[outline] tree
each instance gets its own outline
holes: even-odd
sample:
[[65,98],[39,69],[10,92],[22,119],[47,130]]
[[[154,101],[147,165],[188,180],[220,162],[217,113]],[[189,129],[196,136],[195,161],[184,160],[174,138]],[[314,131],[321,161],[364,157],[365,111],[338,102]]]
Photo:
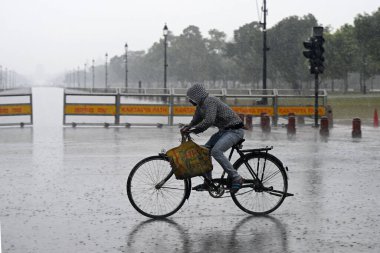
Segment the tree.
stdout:
[[109,80],[111,85],[115,86],[115,83],[121,83],[123,79],[124,81],[125,70],[124,72],[125,66],[124,55],[120,56],[115,56],[110,59],[109,70],[110,71]]
[[229,65],[226,64],[227,59],[223,55],[225,51],[226,45],[225,38],[226,40],[226,33],[213,29],[208,32],[210,37],[211,38],[205,40],[207,51],[207,79],[212,82],[213,86],[215,87],[216,82],[222,80],[224,81],[229,78],[225,75]]
[[360,72],[360,83],[361,89],[365,94],[366,90],[365,85],[365,81],[372,76],[379,73],[380,67],[380,39],[378,35],[380,34],[380,8],[372,15],[365,14],[363,15],[359,15],[355,18],[354,23],[355,27],[354,32],[355,37],[358,42],[358,46],[360,51],[360,57],[359,64],[358,68]]
[[129,79],[131,83],[139,83],[137,82],[142,81],[146,82],[145,77],[146,72],[145,71],[144,62],[145,52],[143,51],[129,51],[128,54],[128,79]]
[[332,35],[326,37],[326,43],[325,47],[326,51],[326,67],[328,70],[326,74],[331,78],[344,79],[344,92],[347,92],[349,86],[348,81],[348,73],[355,71],[356,66],[358,61],[358,47],[357,42],[354,36],[354,27],[350,25],[346,24],[339,29]]
[[183,83],[183,85],[187,82],[204,82],[207,77],[207,50],[205,42],[198,27],[194,26],[189,26],[183,30],[183,33],[179,36],[174,38],[170,49],[171,59],[170,57],[172,75],[177,78],[177,80]]
[[260,46],[261,37],[260,24],[256,22],[252,22],[241,27],[237,30],[234,31],[234,41],[226,44],[226,56],[228,57],[236,64],[238,72],[236,78],[240,81],[244,83],[254,83],[258,82],[261,78],[261,73],[260,75],[262,69],[261,65],[262,53]]
[[301,18],[297,16],[293,16],[283,19],[268,31],[268,37],[270,48],[270,52],[268,58],[270,68],[275,70],[282,79],[289,84],[290,84],[293,89],[302,89],[301,82],[310,79],[310,73],[307,67],[309,63],[307,61],[302,55],[303,47],[302,41],[306,40],[311,35],[312,27],[317,26],[317,21],[311,13]]

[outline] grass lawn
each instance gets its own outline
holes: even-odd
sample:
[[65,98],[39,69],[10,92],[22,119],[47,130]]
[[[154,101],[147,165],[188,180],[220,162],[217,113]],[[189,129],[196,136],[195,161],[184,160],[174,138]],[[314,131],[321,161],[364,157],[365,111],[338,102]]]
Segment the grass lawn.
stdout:
[[373,121],[374,111],[376,108],[379,114],[380,112],[380,94],[376,95],[355,95],[328,95],[328,105],[332,105],[333,115],[333,119],[348,119],[359,118],[363,121],[368,123]]
[[[365,95],[357,93],[351,93],[347,94],[328,94],[327,99],[327,105],[332,106],[333,118],[344,123],[350,123],[355,118],[360,118],[364,124],[371,125],[373,123],[374,112],[376,108],[380,117],[380,93],[370,94]],[[279,105],[287,105],[291,106],[300,105],[314,105],[314,98],[279,98]],[[231,99],[228,101],[230,105],[238,104],[241,105],[252,105],[252,99]],[[318,104],[323,105],[323,99],[321,98]],[[268,103],[272,104],[271,99]]]

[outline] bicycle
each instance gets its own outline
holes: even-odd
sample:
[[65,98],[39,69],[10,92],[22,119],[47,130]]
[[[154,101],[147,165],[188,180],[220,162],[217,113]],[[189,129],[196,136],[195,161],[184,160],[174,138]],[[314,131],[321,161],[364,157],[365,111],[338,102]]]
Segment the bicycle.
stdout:
[[[242,210],[247,213],[255,215],[261,215],[268,214],[276,210],[283,202],[286,197],[294,196],[287,192],[288,186],[288,170],[278,158],[268,153],[274,147],[269,147],[254,149],[242,149],[245,139],[242,139],[232,147],[229,156],[230,161],[235,150],[240,156],[233,164],[234,167],[244,179],[242,186],[237,193],[230,193],[232,199],[237,206]],[[145,216],[152,218],[164,218],[174,214],[181,208],[190,195],[192,189],[191,184],[191,179],[178,180],[176,179],[168,157],[162,152],[155,156],[147,157],[136,164],[130,173],[126,185],[128,198],[133,207],[140,213]],[[227,177],[224,170],[220,178],[209,179],[203,176],[204,180],[208,184],[210,197],[218,198],[225,198],[222,196],[230,190],[230,181]]]

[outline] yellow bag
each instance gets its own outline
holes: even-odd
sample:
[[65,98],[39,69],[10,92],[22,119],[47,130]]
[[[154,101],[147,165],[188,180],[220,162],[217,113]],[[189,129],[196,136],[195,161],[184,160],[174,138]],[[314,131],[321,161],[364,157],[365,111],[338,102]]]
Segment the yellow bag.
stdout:
[[171,165],[174,170],[174,173],[177,179],[185,179],[201,175],[210,171],[213,169],[209,153],[209,149],[200,146],[191,140],[183,140],[180,146],[169,150],[166,154],[169,157]]

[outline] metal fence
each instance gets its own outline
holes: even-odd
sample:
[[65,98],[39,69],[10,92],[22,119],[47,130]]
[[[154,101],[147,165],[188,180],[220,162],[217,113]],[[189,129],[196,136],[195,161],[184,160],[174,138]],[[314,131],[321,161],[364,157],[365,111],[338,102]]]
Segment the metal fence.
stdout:
[[[141,89],[137,88],[119,89],[64,89],[64,103],[63,124],[67,125],[71,124],[75,125],[80,124],[105,124],[103,123],[79,123],[80,118],[84,116],[103,116],[114,119],[106,125],[132,125],[128,121],[128,117],[135,116],[154,116],[167,117],[167,123],[164,125],[173,125],[174,117],[192,116],[195,109],[188,101],[186,97],[186,89],[171,89],[149,88]],[[239,114],[257,117],[264,113],[272,117],[275,126],[279,117],[286,117],[291,113],[299,116],[314,117],[314,101],[315,97],[313,91],[281,90],[274,89],[266,90],[240,89],[208,89],[210,95],[218,97],[230,106],[233,110]],[[318,111],[320,117],[326,115],[327,97],[327,92],[324,90],[319,90],[319,106]],[[157,125],[157,123],[133,123],[133,125]],[[72,120],[66,118],[70,116]]]

